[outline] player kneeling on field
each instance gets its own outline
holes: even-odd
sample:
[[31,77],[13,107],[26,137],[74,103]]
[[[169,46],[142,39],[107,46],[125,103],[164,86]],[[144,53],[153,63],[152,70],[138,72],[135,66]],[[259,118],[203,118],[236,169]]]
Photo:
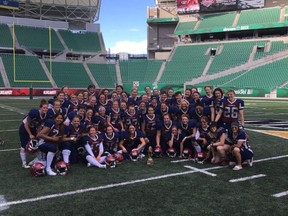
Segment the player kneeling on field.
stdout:
[[232,140],[233,144],[230,149],[233,156],[230,162],[229,161],[229,165],[233,167],[233,170],[239,170],[243,169],[242,164],[247,162],[250,166],[252,166],[253,160],[253,152],[249,145],[248,137],[245,131],[240,129],[239,127],[239,123],[234,121],[231,125],[231,131],[228,136]]

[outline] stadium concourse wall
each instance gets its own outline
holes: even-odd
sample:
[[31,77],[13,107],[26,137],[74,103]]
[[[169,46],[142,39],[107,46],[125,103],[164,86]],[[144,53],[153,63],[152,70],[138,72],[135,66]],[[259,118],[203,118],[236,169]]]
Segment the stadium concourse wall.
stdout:
[[[288,89],[284,88],[280,88],[275,90],[273,90],[269,88],[254,88],[246,87],[248,88],[227,87],[219,87],[221,88],[226,92],[232,88],[235,92],[237,97],[253,98],[274,99],[288,99]],[[201,95],[205,95],[205,92],[204,87],[206,86],[200,86],[196,84],[197,85],[176,84],[175,85],[171,84],[157,83],[159,84],[154,85],[150,83],[140,83],[139,81],[135,81],[132,83],[124,83],[123,86],[125,90],[125,91],[130,92],[133,88],[137,88],[139,94],[144,94],[145,92],[145,87],[148,86],[152,89],[157,89],[160,91],[166,91],[170,88],[171,88],[175,91],[174,92],[178,91],[183,92],[187,88],[196,87]],[[213,88],[217,86],[212,86]]]
[[[221,88],[226,92],[232,88],[235,92],[237,97],[255,98],[278,99],[288,99],[288,88],[279,88],[273,91],[268,88],[264,89],[258,88],[252,88],[246,87],[248,88],[226,87]],[[159,83],[155,85],[148,83],[139,83],[139,81],[135,81],[132,83],[124,83],[123,86],[125,91],[129,93],[133,88],[137,88],[140,95],[145,93],[145,87],[148,86],[152,89],[157,89],[160,91],[166,91],[171,88],[176,92],[178,91],[183,92],[187,88],[196,87],[201,95],[205,94],[204,86],[193,85],[169,84]],[[54,89],[44,88],[46,89],[38,88],[12,88],[8,89],[6,88],[0,87],[0,97],[10,96],[28,96],[26,97],[33,96],[54,96],[61,89]],[[70,88],[68,94],[77,94],[82,91],[88,89],[82,88]],[[114,89],[108,88],[111,92]],[[100,92],[100,89],[95,90]]]

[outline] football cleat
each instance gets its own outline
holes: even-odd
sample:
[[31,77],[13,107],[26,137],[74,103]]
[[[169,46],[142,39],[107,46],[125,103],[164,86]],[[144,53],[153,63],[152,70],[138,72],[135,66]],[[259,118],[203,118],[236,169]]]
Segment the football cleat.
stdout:
[[166,152],[169,158],[170,157],[171,158],[175,158],[177,153],[175,148],[171,147],[172,148],[168,148]]
[[114,156],[110,154],[111,155],[108,155],[105,159],[105,164],[108,166],[106,167],[115,168],[116,166],[116,160]]
[[24,169],[29,169],[31,167],[25,163],[23,163],[22,166]]
[[46,175],[45,174],[45,168],[44,164],[41,163],[41,162],[37,162],[35,163],[30,167],[30,171],[31,175],[37,177]]
[[56,172],[58,175],[62,175],[63,176],[67,174],[68,172],[68,168],[67,164],[63,161],[58,161],[57,163],[56,161],[55,168]]

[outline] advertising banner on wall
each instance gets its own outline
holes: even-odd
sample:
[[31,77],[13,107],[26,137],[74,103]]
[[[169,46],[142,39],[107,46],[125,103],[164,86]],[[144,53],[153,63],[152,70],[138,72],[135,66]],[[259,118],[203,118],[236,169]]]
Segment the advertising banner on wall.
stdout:
[[177,12],[178,14],[195,13],[199,12],[200,7],[199,4],[199,0],[177,0]]

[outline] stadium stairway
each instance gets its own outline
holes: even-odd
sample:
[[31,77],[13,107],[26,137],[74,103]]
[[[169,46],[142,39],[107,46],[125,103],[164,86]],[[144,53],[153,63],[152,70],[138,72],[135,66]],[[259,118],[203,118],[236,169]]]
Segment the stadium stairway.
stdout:
[[97,89],[101,89],[100,88],[94,77],[91,72],[88,66],[87,65],[86,61],[84,64],[83,62],[83,65],[86,71],[88,76],[89,76],[90,79],[93,84]]
[[121,74],[119,61],[116,61],[115,67],[116,71],[116,76],[118,85],[123,85]]
[[263,58],[250,62],[243,64],[238,66],[215,74],[202,76],[197,78],[193,79],[190,81],[185,82],[186,84],[193,85],[208,81],[226,76],[230,74],[236,73],[245,70],[250,70],[264,65],[269,64],[275,61],[281,60],[282,59],[287,58],[288,54],[288,50],[285,50]]
[[232,24],[232,27],[236,27],[240,17],[240,13],[239,10],[236,14],[236,15]]
[[39,59],[39,61],[46,75],[50,81],[53,88],[55,89],[59,88],[58,87],[52,76],[51,76],[49,71],[46,65],[42,59]]
[[64,40],[60,34],[56,29],[55,32],[57,36],[62,44],[65,50],[68,50],[68,46],[66,44]]
[[158,74],[153,84],[154,85],[156,86],[157,84],[160,80],[164,72],[167,62],[168,61],[163,61],[162,65],[161,66]]
[[284,16],[286,12],[285,9],[285,7],[282,7],[280,10],[280,17],[279,22],[284,22],[285,20],[285,16]]
[[11,88],[11,86],[8,78],[7,75],[3,62],[1,56],[0,59],[0,71],[3,81],[4,87],[7,88]]

